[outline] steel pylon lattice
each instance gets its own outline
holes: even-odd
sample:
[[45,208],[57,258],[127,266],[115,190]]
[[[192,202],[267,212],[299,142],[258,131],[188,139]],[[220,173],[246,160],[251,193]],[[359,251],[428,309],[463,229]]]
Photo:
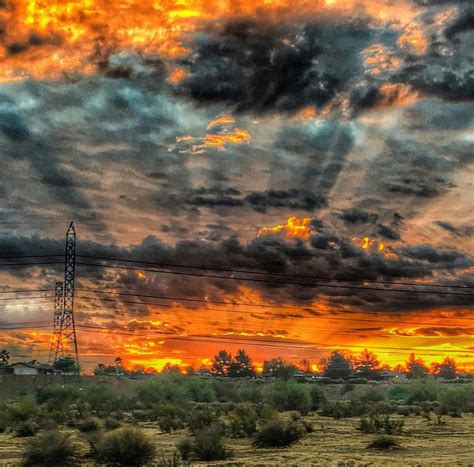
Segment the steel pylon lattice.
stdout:
[[56,364],[61,358],[70,357],[75,361],[76,367],[73,373],[79,376],[79,361],[77,340],[74,316],[74,297],[75,275],[76,243],[76,232],[72,221],[66,235],[65,264],[64,284],[63,288],[62,311],[60,325],[60,331],[56,349],[54,363]]
[[61,327],[63,311],[63,305],[64,293],[63,282],[57,281],[55,285],[54,311],[53,324],[53,333],[48,361],[50,365],[54,363],[57,359],[63,356],[63,348],[61,336]]

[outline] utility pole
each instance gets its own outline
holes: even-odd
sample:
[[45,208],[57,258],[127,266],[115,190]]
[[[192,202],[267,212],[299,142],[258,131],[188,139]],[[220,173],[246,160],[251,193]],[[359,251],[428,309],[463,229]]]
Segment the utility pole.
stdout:
[[76,241],[76,233],[72,221],[66,235],[65,262],[65,267],[64,282],[62,298],[62,311],[61,315],[59,336],[56,341],[56,345],[54,361],[55,365],[61,358],[67,357],[72,358],[77,366],[74,372],[79,377],[79,361],[77,340],[74,316],[74,297],[75,275]]

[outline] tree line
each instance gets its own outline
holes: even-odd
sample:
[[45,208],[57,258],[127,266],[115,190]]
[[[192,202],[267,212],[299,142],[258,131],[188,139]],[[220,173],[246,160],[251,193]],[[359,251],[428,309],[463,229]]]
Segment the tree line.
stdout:
[[[262,375],[284,379],[289,379],[299,372],[306,374],[314,374],[333,379],[346,379],[350,377],[357,377],[376,380],[382,379],[384,372],[391,369],[386,365],[382,365],[376,354],[365,348],[361,353],[355,356],[345,351],[339,350],[334,351],[327,357],[320,360],[318,366],[321,371],[313,373],[311,363],[307,360],[303,360],[297,365],[287,362],[281,357],[271,359],[263,362]],[[186,374],[205,374],[220,377],[236,378],[241,377],[255,377],[257,373],[252,357],[243,349],[239,349],[234,356],[226,350],[219,351],[214,357],[209,367],[204,367],[197,370],[190,366],[186,370]],[[444,379],[455,379],[458,373],[456,361],[449,357],[438,363],[433,363],[429,366],[412,352],[404,364],[395,366],[392,371],[405,374],[407,378],[412,379],[422,378],[431,374]],[[126,370],[120,357],[116,357],[113,365],[98,364],[94,372],[97,375],[113,375],[149,373],[157,373],[155,369],[145,370],[142,366],[131,372]],[[183,373],[183,368],[176,365],[168,364],[163,368],[162,373],[176,372]]]

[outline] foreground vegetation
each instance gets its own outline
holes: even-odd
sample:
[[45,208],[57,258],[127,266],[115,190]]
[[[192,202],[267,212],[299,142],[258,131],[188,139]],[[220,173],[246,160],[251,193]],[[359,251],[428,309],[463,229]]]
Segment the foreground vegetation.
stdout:
[[[368,450],[403,448],[403,443],[390,437],[404,436],[410,439],[410,427],[415,421],[430,430],[437,428],[447,430],[461,419],[472,424],[474,408],[474,384],[444,384],[429,379],[393,384],[384,383],[327,385],[289,380],[266,381],[244,378],[236,380],[182,376],[178,374],[164,374],[142,381],[132,381],[121,387],[105,383],[80,386],[76,384],[47,385],[14,401],[0,403],[0,432],[10,439],[26,445],[21,455],[25,465],[70,465],[79,462],[102,465],[175,465],[197,461],[211,462],[240,456],[233,446],[247,443],[256,453],[304,443],[315,433],[321,434],[330,420],[338,421],[349,420],[353,436],[373,436]],[[173,449],[160,450],[161,439],[173,439]]]

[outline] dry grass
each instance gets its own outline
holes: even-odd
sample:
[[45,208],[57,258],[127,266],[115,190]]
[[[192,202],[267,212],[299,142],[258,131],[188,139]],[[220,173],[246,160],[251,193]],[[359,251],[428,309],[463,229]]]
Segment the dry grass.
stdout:
[[[304,418],[313,423],[315,430],[288,448],[256,449],[249,438],[228,439],[228,447],[234,451],[234,457],[228,461],[212,462],[213,465],[237,464],[244,465],[333,465],[352,462],[356,464],[395,465],[451,465],[456,464],[469,465],[474,459],[474,415],[466,414],[461,418],[446,417],[447,424],[442,426],[432,424],[428,425],[426,420],[421,417],[411,416],[406,418],[404,433],[396,438],[402,449],[385,451],[367,450],[367,445],[374,439],[373,435],[364,434],[357,430],[358,418],[335,420],[312,414]],[[154,440],[158,453],[163,453],[171,457],[175,449],[176,442],[186,434],[185,429],[171,434],[162,433],[156,423],[140,423],[140,427]],[[0,465],[20,462],[23,446],[29,441],[7,434],[0,434]],[[75,438],[80,436],[77,431],[66,430],[74,433]],[[83,465],[88,465],[86,460]]]

